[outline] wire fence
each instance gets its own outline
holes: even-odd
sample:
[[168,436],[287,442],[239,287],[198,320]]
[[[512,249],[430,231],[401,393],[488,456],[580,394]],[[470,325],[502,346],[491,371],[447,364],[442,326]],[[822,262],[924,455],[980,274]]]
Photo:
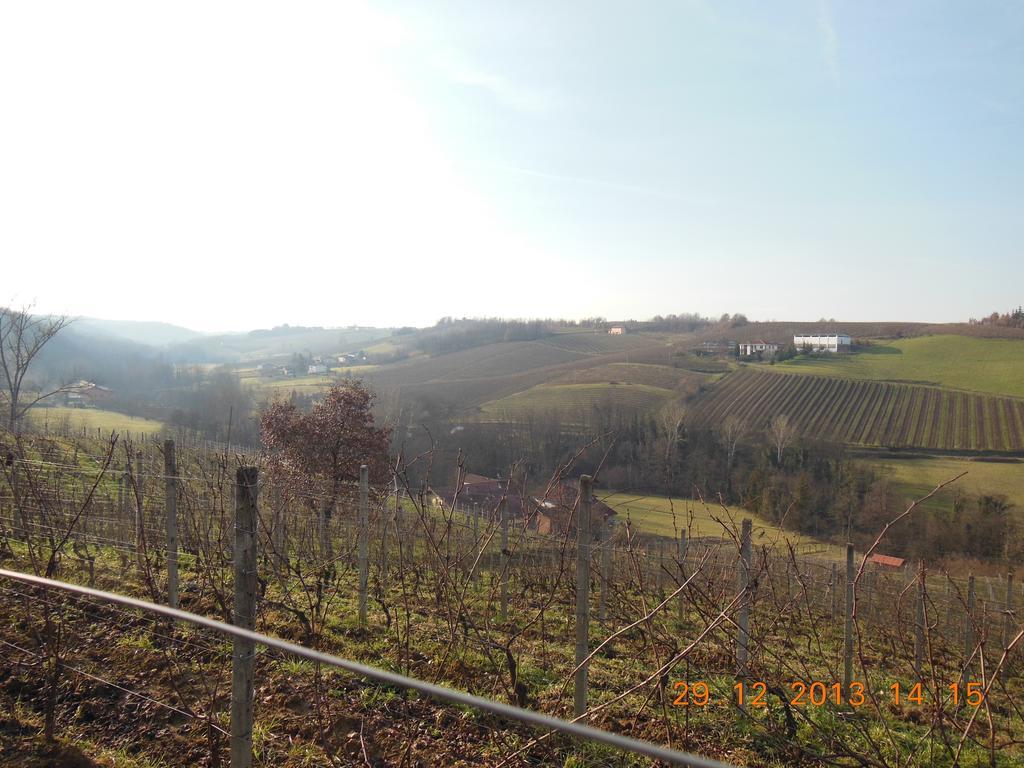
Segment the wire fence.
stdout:
[[[724,763],[652,744],[588,726],[582,723],[564,720],[477,696],[334,656],[299,645],[184,611],[128,597],[22,573],[0,569],[0,578],[38,587],[45,596],[47,589],[58,590],[69,594],[165,617],[257,644],[267,649],[345,671],[351,674],[396,688],[415,691],[438,701],[469,707],[553,733],[561,733],[610,746],[627,752],[652,758],[671,765],[690,766],[694,768],[728,768]],[[195,718],[192,714],[73,668],[65,664],[65,668],[179,714]],[[12,591],[20,598],[38,600],[47,598],[23,592]],[[38,658],[38,654],[5,642],[7,647]],[[213,723],[212,727],[227,735]]]
[[[238,572],[236,479],[227,452],[211,454],[205,446],[177,447],[174,471],[167,471],[163,444],[117,446],[67,439],[35,446],[8,463],[0,493],[0,552],[17,569],[89,586],[55,592],[0,587],[0,600],[34,616],[25,628],[2,635],[6,661],[20,669],[46,667],[57,642],[61,669],[91,684],[106,684],[167,717],[183,718],[181,740],[207,756],[231,740],[225,715],[230,649],[200,621],[188,632],[123,601],[96,601],[99,586],[144,595],[153,603],[171,603],[173,569],[181,606],[193,615],[234,621],[239,580],[254,576],[253,625],[329,656],[387,660],[401,678],[451,682],[476,697],[600,725],[628,740],[638,736],[671,748],[698,745],[715,722],[736,722],[735,743],[713,745],[716,754],[745,764],[791,752],[812,763],[903,765],[914,759],[951,763],[972,750],[1013,759],[1024,720],[1015,704],[1021,683],[1015,648],[1020,628],[1015,609],[1021,587],[1013,579],[961,578],[909,568],[893,571],[877,568],[858,552],[851,568],[843,561],[807,554],[807,547],[770,531],[755,539],[723,509],[706,511],[721,521],[720,536],[694,535],[685,515],[668,516],[676,537],[651,536],[623,523],[596,518],[591,536],[584,533],[581,493],[562,526],[540,531],[527,503],[476,507],[434,503],[427,492],[394,478],[389,492],[349,484],[337,496],[261,474],[252,569]],[[285,693],[268,708],[291,725],[256,725],[253,750],[266,765],[280,759],[289,728],[331,754],[401,763],[400,744],[419,744],[408,754],[448,748],[437,736],[409,733],[388,749],[354,722],[331,696],[321,668],[294,670],[273,643],[265,643],[256,669]],[[568,754],[593,765],[619,765],[622,759],[511,730],[476,728],[465,756],[447,752],[451,764],[562,764]],[[116,645],[167,664],[167,680],[154,688],[132,683],[128,656],[96,656],[96,626],[121,636]],[[910,742],[893,722],[892,683],[929,692],[921,732]],[[790,700],[787,686],[817,684],[836,692],[836,698],[808,708]],[[76,690],[55,693],[52,718],[73,730]],[[743,702],[744,685],[785,692],[768,708]],[[850,717],[850,687],[863,685],[865,706]],[[690,703],[679,692],[693,685],[712,702]],[[965,701],[968,684],[983,685],[983,701]],[[312,704],[297,704],[296,679]],[[586,688],[582,712],[570,694]],[[377,709],[365,707],[362,722],[372,722]]]

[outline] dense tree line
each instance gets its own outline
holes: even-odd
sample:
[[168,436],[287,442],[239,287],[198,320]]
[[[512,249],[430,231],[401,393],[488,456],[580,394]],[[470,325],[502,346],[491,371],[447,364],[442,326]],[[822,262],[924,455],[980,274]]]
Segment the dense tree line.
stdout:
[[[741,506],[788,529],[865,546],[905,507],[905,499],[861,462],[852,460],[841,447],[818,441],[796,441],[784,418],[765,425],[749,425],[730,417],[712,429],[687,425],[684,404],[667,405],[660,413],[642,414],[607,401],[571,412],[562,411],[507,414],[497,423],[460,422],[457,403],[423,397],[402,403],[379,403],[376,416],[391,434],[391,452],[411,456],[432,452],[432,483],[444,485],[461,452],[470,470],[491,476],[515,470],[539,482],[573,460],[573,473],[595,473],[603,487]],[[108,407],[134,415],[152,417],[216,440],[255,445],[260,439],[258,402],[229,367],[173,366],[151,348],[114,340],[102,342],[66,331],[55,337],[39,358],[37,375],[88,379],[112,389]],[[912,557],[962,555],[984,559],[1020,559],[1012,506],[1000,495],[957,496],[947,508],[934,504],[889,531],[886,551]],[[457,320],[445,318],[427,332],[396,334],[414,341],[424,353],[440,354],[483,344],[540,338],[553,332],[553,321]],[[667,328],[692,330],[709,321],[694,314],[652,319]],[[284,409],[298,421],[301,413],[317,413],[319,398],[293,395]],[[999,323],[1024,323],[1024,310],[997,317]],[[746,322],[739,314],[721,318],[718,323]],[[365,409],[373,399],[364,391]]]
[[988,316],[980,319],[970,318],[969,324],[988,325],[1001,327],[1024,328],[1024,306],[1019,306],[1014,311],[1004,313],[994,312]]
[[[891,531],[889,546],[900,554],[908,557],[929,559],[950,556],[962,556],[981,560],[1019,562],[1024,556],[1024,543],[1020,542],[1018,520],[1019,512],[1002,495],[986,493],[974,494],[957,493],[950,504],[930,507],[910,523],[897,526]],[[883,479],[876,482],[871,489],[863,515],[866,524],[877,524],[886,515],[891,515],[893,509],[905,506],[905,500],[894,493],[889,483]]]
[[[537,412],[507,417],[504,423],[452,425],[448,412],[406,410],[406,419],[396,426],[393,447],[411,455],[434,449],[431,482],[444,486],[460,452],[470,470],[487,475],[507,474],[513,466],[528,481],[542,482],[577,454],[581,447],[593,443],[575,462],[572,474],[596,473],[600,487],[643,494],[705,499],[709,503],[742,507],[781,527],[839,543],[851,540],[862,549],[872,544],[883,527],[905,510],[908,501],[868,465],[850,456],[842,447],[819,441],[797,440],[780,425],[750,426],[727,421],[713,429],[685,426],[685,412],[679,426],[679,414],[643,415],[613,407],[597,406],[583,413]],[[1014,544],[1012,508],[1002,496],[959,496],[944,509],[945,502],[933,502],[890,529],[882,551],[906,557],[931,559],[954,555],[991,559],[1019,560],[1024,553]]]
[[247,445],[258,445],[260,436],[257,418],[257,404],[251,390],[243,385],[236,374],[227,366],[208,371],[200,367],[177,369],[175,385],[164,392],[151,407],[170,425],[192,431],[210,439]]
[[539,320],[506,320],[494,318],[470,318],[454,319],[450,317],[444,317],[432,328],[426,329],[411,337],[410,344],[416,350],[431,355],[439,355],[500,342],[536,340],[552,334],[549,321]]

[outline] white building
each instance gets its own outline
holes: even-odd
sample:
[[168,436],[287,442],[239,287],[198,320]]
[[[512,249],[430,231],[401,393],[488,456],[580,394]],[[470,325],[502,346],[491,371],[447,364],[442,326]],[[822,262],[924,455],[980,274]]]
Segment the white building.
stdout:
[[739,356],[750,356],[760,353],[763,355],[774,355],[780,348],[780,344],[762,341],[754,341],[756,342],[739,343]]
[[329,370],[327,366],[322,364],[313,364],[308,366],[308,374],[326,374]]
[[852,340],[850,336],[843,334],[795,334],[793,344],[799,350],[805,350],[833,352],[850,352]]
[[622,326],[613,326],[608,329],[607,333],[610,335],[623,335],[625,332],[625,328]]

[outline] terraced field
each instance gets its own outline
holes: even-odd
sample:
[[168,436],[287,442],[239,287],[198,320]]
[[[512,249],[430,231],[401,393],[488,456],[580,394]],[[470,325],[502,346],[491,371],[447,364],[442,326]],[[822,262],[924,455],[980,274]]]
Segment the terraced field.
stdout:
[[691,411],[691,418],[696,424],[715,425],[734,413],[756,429],[763,429],[776,415],[785,414],[794,422],[800,434],[846,444],[872,446],[911,447],[940,450],[973,450],[1024,451],[1024,400],[1013,398],[969,393],[916,385],[765,372],[744,368],[727,376],[699,400]]
[[605,384],[581,384],[539,385],[519,393],[487,403],[482,408],[485,417],[497,418],[514,417],[530,411],[545,413],[558,411],[569,422],[590,412],[593,408],[616,407],[630,411],[649,412],[656,409],[672,396],[672,390],[641,384]]

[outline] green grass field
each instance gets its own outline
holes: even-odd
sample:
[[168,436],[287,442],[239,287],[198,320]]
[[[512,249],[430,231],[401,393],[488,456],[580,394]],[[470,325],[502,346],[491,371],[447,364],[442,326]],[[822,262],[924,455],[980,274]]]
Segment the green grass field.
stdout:
[[89,430],[101,429],[105,434],[111,431],[139,433],[139,432],[156,433],[165,427],[162,422],[144,418],[130,416],[113,411],[87,408],[44,407],[30,409],[29,418],[38,425],[46,424],[51,429],[59,427],[65,419],[70,426],[77,429],[84,427]]
[[691,499],[672,499],[656,496],[639,496],[634,494],[613,492],[607,494],[598,491],[598,498],[616,510],[620,522],[624,524],[627,519],[643,533],[676,538],[680,529],[688,528],[690,537],[706,537],[727,536],[723,524],[738,535],[743,518],[752,519],[752,541],[757,546],[787,546],[787,542],[800,547],[801,552],[821,557],[840,559],[843,553],[840,548],[791,531],[784,531],[777,526],[740,507],[718,505]]
[[921,498],[940,484],[966,471],[968,474],[953,485],[940,492],[935,499],[926,504],[927,508],[948,510],[958,489],[967,494],[992,494],[1005,495],[1015,506],[1018,512],[1024,514],[1024,463],[991,462],[949,457],[934,458],[880,459],[867,462],[890,480],[897,491],[908,499]]
[[1024,397],[1024,340],[978,338],[950,335],[935,335],[875,343],[864,351],[849,355],[809,358],[797,358],[774,366],[774,370],[878,381],[898,381],[929,384],[956,389]]
[[347,367],[336,367],[331,369],[331,373],[320,375],[307,375],[292,377],[263,377],[256,375],[242,376],[246,385],[251,386],[259,395],[270,396],[280,393],[287,393],[293,390],[306,394],[322,391],[337,383],[342,383],[348,378],[360,379],[362,374],[378,367],[374,365],[360,365]]

